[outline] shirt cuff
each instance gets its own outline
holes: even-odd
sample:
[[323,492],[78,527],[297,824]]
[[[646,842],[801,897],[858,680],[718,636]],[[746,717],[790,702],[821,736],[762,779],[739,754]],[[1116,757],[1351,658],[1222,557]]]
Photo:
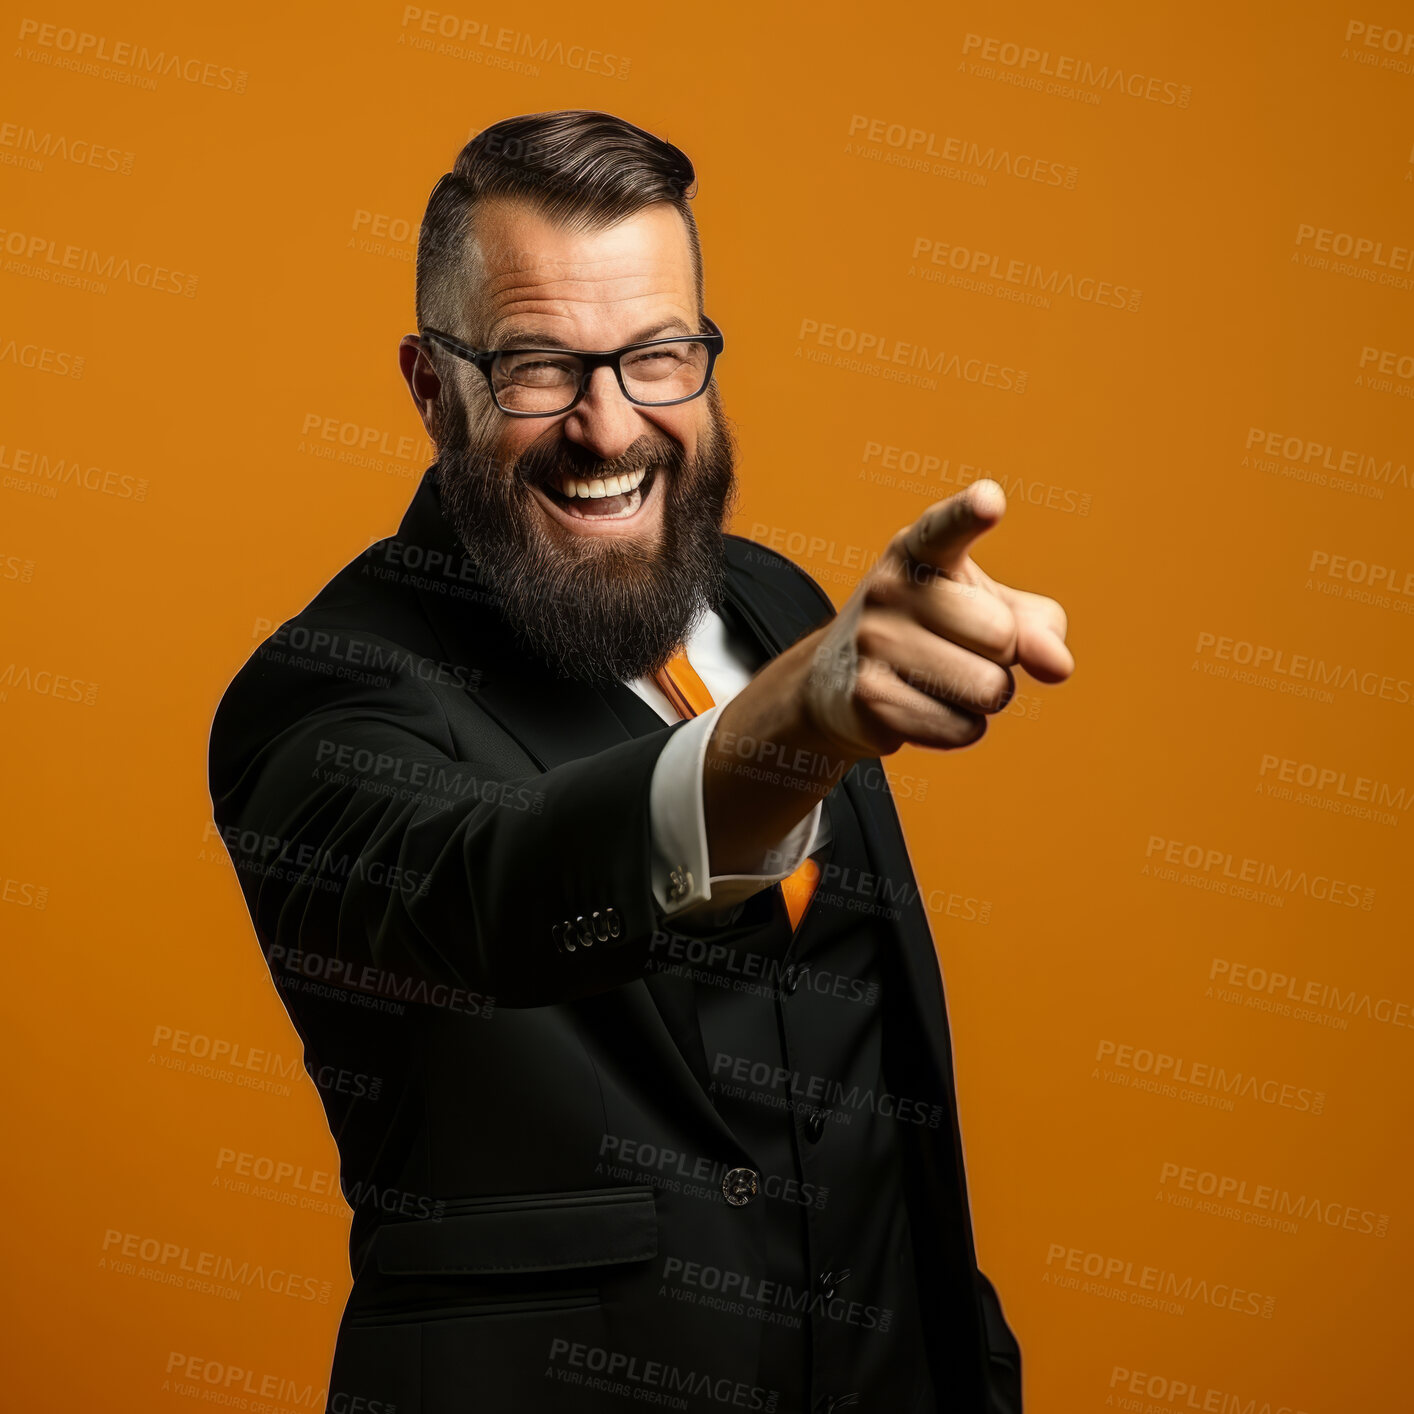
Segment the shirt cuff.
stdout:
[[703,801],[705,752],[719,708],[713,706],[673,732],[655,764],[650,783],[651,883],[654,897],[666,918],[711,904],[713,911],[725,910],[789,876],[815,848],[824,804],[818,800],[811,811],[775,846],[764,853],[753,873],[709,876],[709,854]]

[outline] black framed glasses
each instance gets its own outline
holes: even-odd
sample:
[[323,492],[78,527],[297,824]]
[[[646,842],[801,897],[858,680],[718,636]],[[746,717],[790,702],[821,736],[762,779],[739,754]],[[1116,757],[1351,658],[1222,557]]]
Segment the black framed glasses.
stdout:
[[725,338],[713,321],[703,316],[709,332],[652,339],[609,351],[582,351],[553,348],[520,348],[481,351],[433,328],[420,331],[423,338],[478,367],[485,376],[498,409],[511,417],[544,417],[569,411],[582,399],[594,370],[604,365],[612,368],[625,399],[642,406],[667,406],[691,400],[705,392]]

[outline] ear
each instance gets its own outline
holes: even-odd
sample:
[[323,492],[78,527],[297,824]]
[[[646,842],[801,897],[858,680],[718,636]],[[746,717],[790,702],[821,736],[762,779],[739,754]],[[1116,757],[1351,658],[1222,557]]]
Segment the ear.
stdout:
[[426,432],[435,445],[436,439],[434,433],[435,410],[441,390],[441,381],[419,337],[415,334],[407,334],[400,341],[398,353],[401,373],[408,386]]

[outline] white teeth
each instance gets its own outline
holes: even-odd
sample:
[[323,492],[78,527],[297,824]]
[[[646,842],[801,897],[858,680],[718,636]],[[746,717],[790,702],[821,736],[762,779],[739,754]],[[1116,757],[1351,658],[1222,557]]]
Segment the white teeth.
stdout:
[[637,489],[645,479],[646,469],[639,469],[623,475],[592,479],[587,481],[566,475],[560,478],[556,488],[566,498],[595,499],[616,495],[627,494]]

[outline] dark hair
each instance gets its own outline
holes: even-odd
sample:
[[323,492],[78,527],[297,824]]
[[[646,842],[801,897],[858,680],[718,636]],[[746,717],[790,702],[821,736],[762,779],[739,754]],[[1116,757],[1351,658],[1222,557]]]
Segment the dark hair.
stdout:
[[467,286],[466,244],[476,203],[501,196],[526,200],[548,219],[573,229],[596,230],[609,226],[656,202],[671,203],[685,222],[693,264],[699,316],[703,301],[702,255],[696,224],[688,202],[697,189],[691,160],[678,147],[614,115],[590,110],[559,110],[507,118],[481,131],[462,148],[451,172],[444,175],[431,194],[420,231],[416,267],[416,317],[419,328],[432,327],[455,333],[470,292]]

